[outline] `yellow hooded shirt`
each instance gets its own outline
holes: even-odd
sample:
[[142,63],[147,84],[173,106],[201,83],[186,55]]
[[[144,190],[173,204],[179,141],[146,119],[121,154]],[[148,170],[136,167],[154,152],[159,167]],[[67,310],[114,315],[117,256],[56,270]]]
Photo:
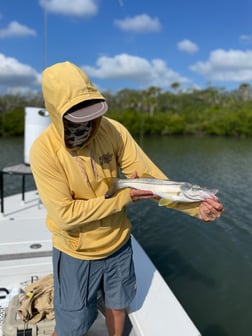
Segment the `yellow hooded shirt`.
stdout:
[[[76,258],[90,260],[105,258],[117,250],[128,240],[131,230],[131,225],[126,215],[125,207],[132,202],[128,189],[119,190],[110,200],[104,197],[108,189],[106,179],[118,176],[118,168],[128,179],[135,171],[141,177],[167,178],[146,155],[136,143],[125,127],[119,123],[103,116],[96,124],[96,128],[89,140],[82,147],[74,149],[67,148],[65,144],[63,116],[70,108],[84,101],[104,98],[81,69],[69,62],[64,62],[53,65],[45,70],[42,77],[42,86],[46,109],[50,115],[52,123],[33,143],[30,153],[30,162],[35,181],[42,201],[47,211],[46,221],[48,228],[52,233],[53,245],[58,249]],[[196,217],[200,211],[197,203],[188,205],[180,204],[173,205],[176,209],[184,211]]]

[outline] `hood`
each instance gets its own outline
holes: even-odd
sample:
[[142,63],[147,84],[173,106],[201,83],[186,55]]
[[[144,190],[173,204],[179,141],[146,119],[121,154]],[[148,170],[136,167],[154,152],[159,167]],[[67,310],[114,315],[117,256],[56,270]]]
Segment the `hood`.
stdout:
[[70,62],[62,62],[51,66],[45,69],[42,75],[42,90],[46,109],[50,115],[52,122],[64,144],[64,132],[63,115],[71,108],[76,105],[85,101],[96,99],[106,100],[105,99],[92,83],[85,73],[78,67]]

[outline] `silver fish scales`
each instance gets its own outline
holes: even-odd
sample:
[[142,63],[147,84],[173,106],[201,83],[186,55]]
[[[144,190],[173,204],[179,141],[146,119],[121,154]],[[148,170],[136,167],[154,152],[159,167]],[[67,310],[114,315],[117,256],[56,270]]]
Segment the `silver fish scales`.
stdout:
[[121,189],[125,188],[129,188],[141,190],[147,190],[160,197],[159,205],[162,206],[168,205],[173,202],[197,202],[202,201],[208,198],[216,199],[217,189],[210,189],[202,187],[186,182],[178,182],[169,180],[165,180],[152,178],[147,178],[125,179],[111,178],[109,189],[105,196],[107,198],[113,197],[114,193]]

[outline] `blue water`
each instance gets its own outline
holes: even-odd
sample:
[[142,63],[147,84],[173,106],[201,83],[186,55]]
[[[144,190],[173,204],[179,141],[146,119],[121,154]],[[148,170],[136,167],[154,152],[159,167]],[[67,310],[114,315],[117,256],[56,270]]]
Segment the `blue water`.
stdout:
[[[251,213],[252,203],[251,199],[252,173],[252,139],[198,138],[153,138],[144,140],[140,143],[152,159],[172,180],[185,181],[219,189],[219,197],[225,207],[225,211],[222,217],[215,222],[207,224],[176,211],[160,207],[150,201],[137,202],[128,207],[128,214],[132,221],[134,234],[142,245],[194,322],[204,336],[252,336],[252,311],[251,307],[252,297],[252,226]],[[23,162],[23,143],[18,139],[12,139],[6,140],[0,139],[1,167]],[[6,184],[5,193],[9,194],[18,191],[21,184],[20,177],[10,177],[6,176]],[[27,182],[28,189],[34,187],[33,180]]]

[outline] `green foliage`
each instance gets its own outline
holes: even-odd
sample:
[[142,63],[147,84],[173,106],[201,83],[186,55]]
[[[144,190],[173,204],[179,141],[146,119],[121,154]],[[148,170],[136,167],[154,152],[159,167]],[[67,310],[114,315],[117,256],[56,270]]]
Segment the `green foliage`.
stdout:
[[19,136],[24,134],[24,109],[26,106],[30,106],[43,107],[43,100],[41,94],[37,94],[33,95],[24,96],[20,95],[8,95],[0,96],[0,135],[5,137],[10,136]]
[[[222,88],[216,88],[212,87],[202,90],[197,90],[185,92],[180,91],[180,83],[173,83],[171,86],[172,91],[163,92],[160,88],[153,87],[143,90],[124,89],[114,94],[107,92],[103,93],[107,100],[109,105],[109,111],[106,115],[121,122],[134,136],[155,135],[163,136],[176,135],[225,136],[252,137],[252,89],[249,84],[243,83],[235,91],[227,92]],[[27,97],[6,95],[7,96],[0,96],[0,136],[15,136],[24,134],[24,106],[30,106],[43,107],[43,100],[41,95]]]
[[0,125],[1,126],[0,131],[2,136],[19,136],[24,134],[24,113],[23,109],[17,108],[16,108],[11,111],[5,114],[2,114],[0,120],[1,120]]

